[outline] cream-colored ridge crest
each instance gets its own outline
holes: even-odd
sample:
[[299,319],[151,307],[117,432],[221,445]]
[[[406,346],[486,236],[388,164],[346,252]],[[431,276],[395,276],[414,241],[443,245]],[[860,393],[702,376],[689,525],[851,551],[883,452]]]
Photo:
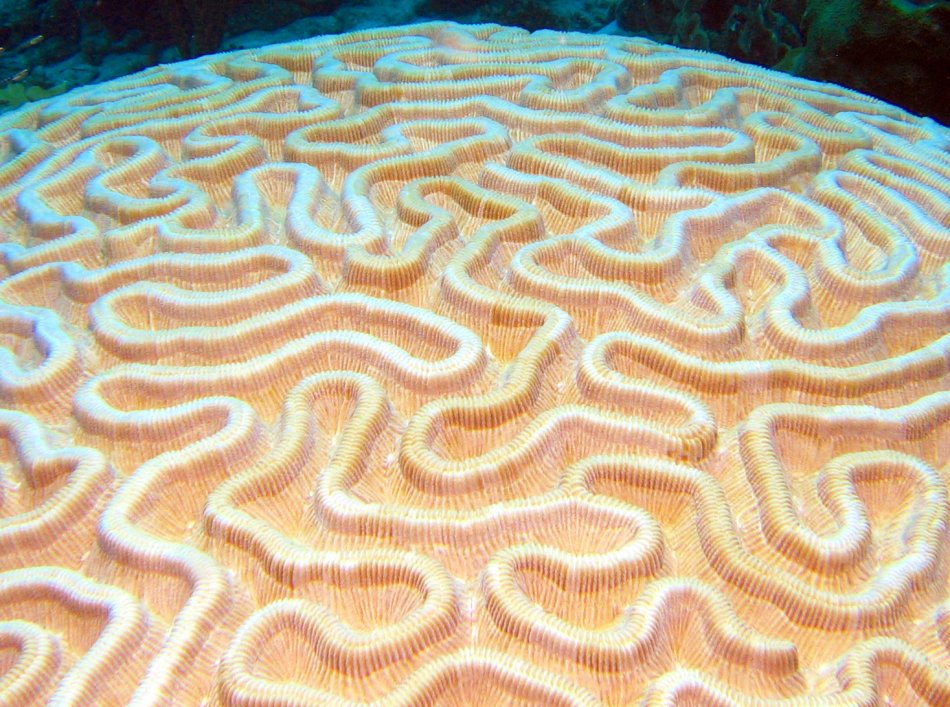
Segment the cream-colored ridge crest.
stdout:
[[112,705],[517,704],[558,705],[950,705],[950,130],[858,93],[640,39],[432,23],[324,37],[171,64],[32,104],[0,118],[0,704]]

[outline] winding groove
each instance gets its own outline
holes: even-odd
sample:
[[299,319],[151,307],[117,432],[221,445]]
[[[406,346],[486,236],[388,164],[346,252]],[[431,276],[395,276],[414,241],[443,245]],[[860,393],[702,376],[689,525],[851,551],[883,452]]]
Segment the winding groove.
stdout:
[[170,64],[30,105],[0,118],[0,700],[21,704],[417,705],[434,703],[815,705],[950,704],[950,601],[948,593],[950,422],[950,134],[945,127],[854,92],[640,39],[431,23],[330,36]]

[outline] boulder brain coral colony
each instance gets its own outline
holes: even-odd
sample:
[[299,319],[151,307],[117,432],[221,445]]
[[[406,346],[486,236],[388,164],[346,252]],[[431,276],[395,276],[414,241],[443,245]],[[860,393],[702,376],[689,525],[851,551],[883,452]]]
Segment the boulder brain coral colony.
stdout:
[[948,483],[950,472],[950,130],[854,92],[640,39],[437,23],[361,32],[195,59],[33,103],[0,119],[2,519],[0,523],[0,700],[16,703],[281,705],[331,703],[746,704],[759,697],[813,705],[950,703]]

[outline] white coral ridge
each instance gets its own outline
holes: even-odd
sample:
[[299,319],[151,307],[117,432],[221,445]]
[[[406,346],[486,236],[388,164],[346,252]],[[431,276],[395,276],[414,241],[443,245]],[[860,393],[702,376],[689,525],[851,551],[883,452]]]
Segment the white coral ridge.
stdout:
[[950,130],[854,92],[640,39],[433,23],[324,37],[164,66],[25,106],[0,122],[0,703],[65,705],[560,704],[950,704],[950,505]]

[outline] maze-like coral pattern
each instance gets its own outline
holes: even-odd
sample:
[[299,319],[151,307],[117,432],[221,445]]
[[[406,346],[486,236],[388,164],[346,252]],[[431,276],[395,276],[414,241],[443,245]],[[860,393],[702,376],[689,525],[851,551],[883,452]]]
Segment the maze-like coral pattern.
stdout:
[[278,705],[341,704],[748,704],[776,700],[787,705],[950,704],[950,506],[950,130],[852,92],[638,39],[431,24],[354,33],[176,63],[27,107],[0,121],[0,699],[3,703]]

